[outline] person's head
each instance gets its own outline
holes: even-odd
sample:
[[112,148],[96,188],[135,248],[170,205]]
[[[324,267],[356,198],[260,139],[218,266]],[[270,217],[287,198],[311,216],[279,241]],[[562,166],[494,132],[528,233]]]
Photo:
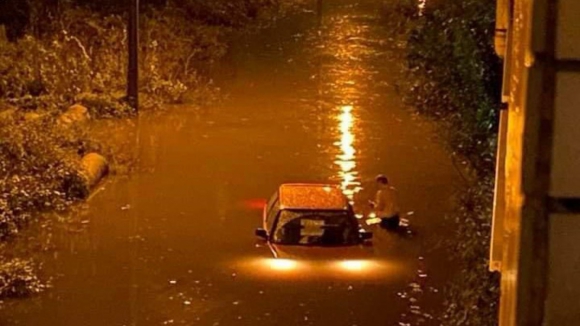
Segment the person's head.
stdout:
[[380,174],[375,179],[378,185],[384,186],[389,184],[388,178],[384,175]]

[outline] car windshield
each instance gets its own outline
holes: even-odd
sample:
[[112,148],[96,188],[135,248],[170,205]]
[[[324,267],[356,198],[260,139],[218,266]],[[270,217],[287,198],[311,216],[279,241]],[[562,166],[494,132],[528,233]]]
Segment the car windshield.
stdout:
[[283,210],[280,214],[273,236],[273,242],[278,244],[291,245],[341,246],[342,245],[352,245],[357,243],[359,239],[358,234],[358,222],[346,211],[293,211]]

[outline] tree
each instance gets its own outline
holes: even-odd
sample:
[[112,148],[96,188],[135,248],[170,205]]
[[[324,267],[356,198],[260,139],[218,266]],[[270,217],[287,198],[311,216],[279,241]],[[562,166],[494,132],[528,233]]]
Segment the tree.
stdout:
[[14,0],[4,0],[0,2],[0,24],[5,25],[7,37],[10,41],[14,41],[25,33],[30,17],[30,7],[28,1]]

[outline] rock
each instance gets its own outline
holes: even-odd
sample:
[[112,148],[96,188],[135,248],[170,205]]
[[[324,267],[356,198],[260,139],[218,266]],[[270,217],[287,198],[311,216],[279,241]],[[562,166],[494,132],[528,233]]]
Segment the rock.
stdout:
[[107,174],[109,170],[109,166],[107,161],[104,157],[99,154],[95,153],[90,153],[81,158],[81,164],[83,168],[88,188],[92,188]]
[[24,117],[25,121],[32,121],[37,120],[43,117],[43,115],[35,112],[28,112],[24,114]]
[[89,112],[87,108],[78,104],[72,106],[64,113],[58,118],[58,122],[60,125],[69,126],[73,124],[83,124],[87,122],[90,118]]

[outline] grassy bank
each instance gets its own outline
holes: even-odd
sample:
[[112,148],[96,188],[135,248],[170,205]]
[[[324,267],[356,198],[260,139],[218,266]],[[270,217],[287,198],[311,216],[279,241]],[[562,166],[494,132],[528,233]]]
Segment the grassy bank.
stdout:
[[398,86],[407,104],[422,114],[436,120],[441,127],[440,131],[454,155],[465,161],[473,172],[468,190],[459,196],[458,209],[454,216],[458,226],[457,235],[450,244],[450,251],[460,263],[460,270],[447,292],[446,312],[440,316],[444,326],[469,325],[479,326],[496,325],[499,291],[499,276],[488,272],[488,253],[492,213],[494,170],[501,83],[501,65],[493,50],[495,3],[483,0],[446,0],[426,1],[423,9],[419,7],[420,0],[392,0],[384,3],[384,25],[393,32],[393,38],[398,41],[402,65],[400,82]]
[[[127,60],[126,8],[119,6],[116,1],[101,1],[97,6],[93,1],[75,0],[33,1],[7,0],[0,4],[0,25],[4,24],[5,37],[0,37],[0,298],[36,293],[43,289],[36,276],[38,266],[34,261],[11,258],[2,250],[4,241],[14,241],[21,230],[43,212],[63,211],[87,197],[86,176],[81,163],[81,156],[93,152],[102,153],[111,163],[130,164],[133,160],[117,145],[92,137],[86,122],[63,126],[61,117],[71,105],[80,104],[88,109],[89,120],[130,118],[134,113],[124,100]],[[204,1],[190,0],[156,1],[143,1],[140,36],[140,90],[144,110],[161,109],[164,104],[182,103],[192,107],[201,106],[216,95],[211,83],[211,65],[225,55],[227,35],[259,26],[290,9],[297,2],[288,0],[224,0]]]

